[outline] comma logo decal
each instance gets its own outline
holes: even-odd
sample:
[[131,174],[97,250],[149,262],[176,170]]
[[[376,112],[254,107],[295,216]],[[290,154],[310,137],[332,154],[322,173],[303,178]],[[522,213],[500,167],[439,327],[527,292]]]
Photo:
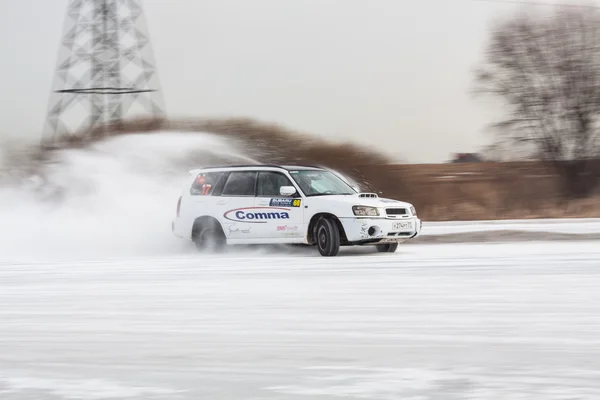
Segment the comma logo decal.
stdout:
[[224,215],[226,219],[237,222],[250,223],[266,223],[270,220],[288,220],[290,217],[287,208],[263,207],[249,207],[247,208],[241,208],[227,211]]

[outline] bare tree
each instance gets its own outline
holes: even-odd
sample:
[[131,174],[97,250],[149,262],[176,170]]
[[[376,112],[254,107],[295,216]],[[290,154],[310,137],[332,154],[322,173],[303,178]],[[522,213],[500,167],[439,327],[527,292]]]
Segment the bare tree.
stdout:
[[514,18],[499,21],[492,30],[484,61],[476,73],[477,91],[494,95],[502,99],[510,109],[509,118],[495,125],[499,140],[509,140],[513,146],[530,149],[534,157],[549,162],[561,176],[566,194],[577,197],[588,196],[598,184],[597,160],[600,154],[599,125],[600,119],[600,12],[592,8],[561,8],[549,15],[520,13]]

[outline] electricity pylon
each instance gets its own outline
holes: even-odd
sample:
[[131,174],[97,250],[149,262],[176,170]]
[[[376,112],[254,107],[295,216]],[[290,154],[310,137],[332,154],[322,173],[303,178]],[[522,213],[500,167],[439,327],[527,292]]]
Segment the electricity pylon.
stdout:
[[138,116],[163,117],[164,106],[152,49],[140,0],[70,0],[49,107],[43,138],[51,141],[62,135],[79,133],[117,124],[127,117]]

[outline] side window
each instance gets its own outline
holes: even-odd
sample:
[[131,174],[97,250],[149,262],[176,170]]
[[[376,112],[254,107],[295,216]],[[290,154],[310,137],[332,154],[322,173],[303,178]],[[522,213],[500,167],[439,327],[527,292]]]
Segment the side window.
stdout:
[[284,174],[275,172],[260,172],[258,179],[257,195],[265,197],[280,197],[280,186],[294,186],[291,182]]
[[218,193],[215,193],[215,189],[220,189],[217,187],[222,186],[222,179],[224,174],[221,172],[210,172],[208,173],[202,173],[197,176],[192,185],[190,189],[190,194],[203,196],[218,195]]
[[222,196],[255,196],[255,191],[257,172],[245,171],[241,171],[237,172],[231,172],[222,191]]

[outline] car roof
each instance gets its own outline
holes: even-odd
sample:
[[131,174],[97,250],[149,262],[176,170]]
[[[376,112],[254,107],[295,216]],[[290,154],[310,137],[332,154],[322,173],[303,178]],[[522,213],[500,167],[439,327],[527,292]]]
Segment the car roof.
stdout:
[[325,170],[325,168],[323,167],[314,166],[300,165],[285,165],[281,167],[287,170]]
[[205,167],[200,168],[192,170],[193,171],[218,170],[217,169],[243,169],[266,168],[274,168],[286,170],[324,170],[324,168],[315,166],[303,165],[288,165],[266,164],[238,164],[234,165],[224,165]]

